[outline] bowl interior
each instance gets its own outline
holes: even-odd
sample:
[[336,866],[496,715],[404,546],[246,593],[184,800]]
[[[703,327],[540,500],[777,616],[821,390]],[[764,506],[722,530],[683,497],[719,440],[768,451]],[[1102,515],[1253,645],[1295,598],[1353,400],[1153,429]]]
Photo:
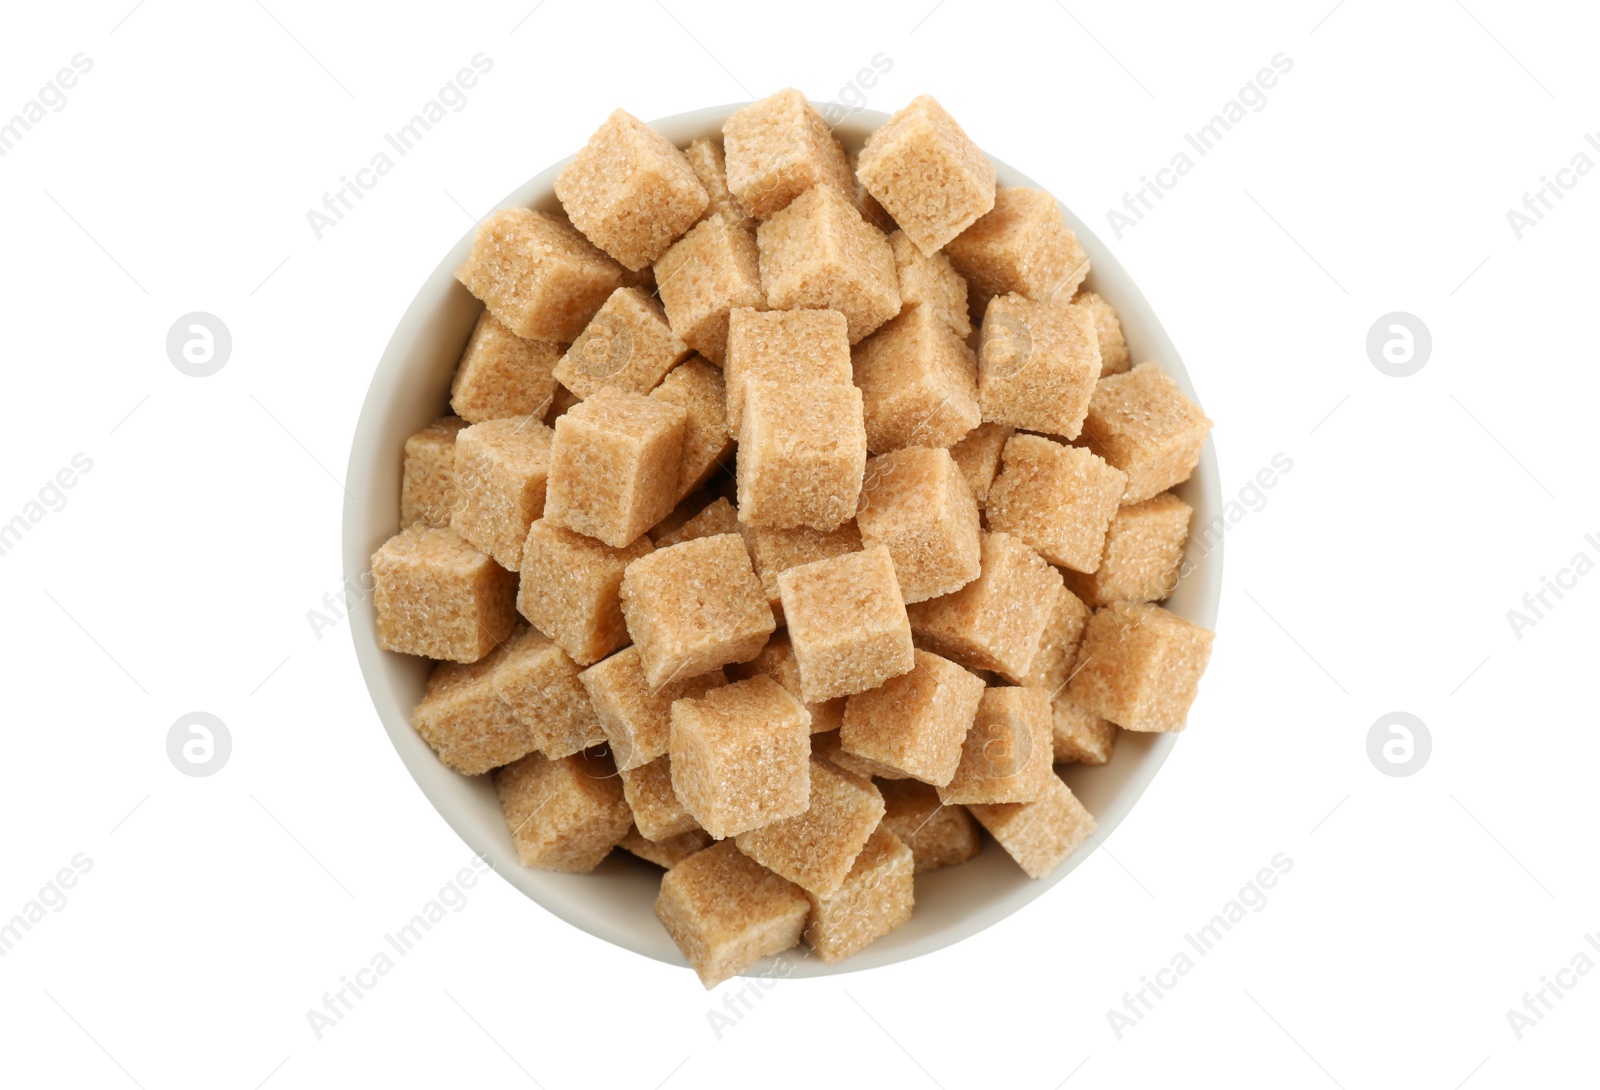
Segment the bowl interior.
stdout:
[[[430,666],[426,660],[379,650],[370,601],[352,613],[352,632],[359,662],[381,723],[421,790],[473,851],[484,855],[500,875],[555,915],[601,938],[663,962],[687,964],[652,912],[661,870],[618,850],[588,876],[526,869],[518,863],[489,776],[463,777],[444,767],[410,725],[410,711],[422,694]],[[471,248],[470,230],[444,258],[408,307],[379,362],[357,424],[349,465],[343,529],[343,568],[347,580],[370,587],[369,557],[397,528],[403,441],[447,411],[452,373],[482,305],[453,276]],[[1071,859],[1043,880],[1031,880],[992,842],[970,863],[918,876],[913,920],[853,957],[834,965],[796,956],[786,976],[822,975],[889,964],[947,946],[998,921],[1059,883],[1109,836],[1146,788],[1176,740],[1176,735],[1122,733],[1111,762],[1099,768],[1068,766],[1064,778],[1100,823],[1098,831]],[[1092,261],[1087,285],[1116,307],[1135,361],[1157,361],[1198,401],[1180,358],[1143,296],[1110,252],[1069,209],[1062,211]],[[1196,623],[1213,628],[1221,582],[1221,544],[1199,548],[1197,531],[1222,512],[1215,452],[1208,440],[1196,474],[1176,491],[1196,511],[1185,573],[1167,607]],[[715,136],[737,104],[700,110],[651,123],[679,147],[698,137]],[[500,207],[520,206],[560,212],[552,185],[566,159],[544,170],[502,201]],[[858,148],[888,115],[831,105],[828,116],[845,116],[834,130],[848,150]],[[1028,177],[996,159],[1000,186],[1034,186]]]

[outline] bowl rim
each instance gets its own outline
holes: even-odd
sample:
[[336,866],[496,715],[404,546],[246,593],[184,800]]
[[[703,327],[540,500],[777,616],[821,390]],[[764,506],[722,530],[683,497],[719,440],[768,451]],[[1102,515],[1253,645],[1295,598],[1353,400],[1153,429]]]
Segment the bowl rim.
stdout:
[[[462,807],[442,801],[428,785],[443,767],[425,745],[418,749],[408,707],[397,704],[385,674],[386,653],[377,647],[372,605],[369,599],[352,606],[350,630],[365,687],[379,721],[419,790],[455,833],[512,886],[562,920],[608,942],[658,960],[687,965],[675,946],[640,941],[634,929],[581,910],[582,896],[559,895],[538,877],[553,873],[521,867],[506,841],[493,844]],[[404,391],[403,361],[453,292],[466,292],[454,277],[476,234],[475,226],[449,249],[406,306],[372,374],[352,436],[340,546],[346,587],[370,587],[368,508],[374,500],[370,483],[380,459],[398,460],[398,450],[381,450],[374,438]],[[1176,744],[1177,732],[1136,736],[1127,731],[1118,745],[1138,737],[1148,749],[1115,792],[1112,804],[1095,813],[1098,827],[1088,842],[1045,878],[1014,885],[918,939],[885,946],[888,937],[845,960],[829,964],[810,957],[765,959],[740,975],[772,975],[777,960],[783,976],[815,976],[857,971],[910,959],[971,937],[1045,894],[1104,844],[1144,794]],[[1154,309],[1109,248],[1057,198],[1064,217],[1091,259],[1091,281],[1122,315],[1137,314],[1138,356],[1159,361],[1190,398],[1200,405],[1186,367]],[[1221,591],[1224,544],[1220,535],[1180,585],[1201,575],[1195,604],[1181,615],[1214,630]],[[748,102],[737,102],[689,111],[648,122],[680,147],[700,136],[719,136],[721,122]],[[1199,495],[1188,547],[1193,549],[1200,511],[1222,512],[1217,455],[1209,434],[1199,464],[1184,487]],[[525,207],[553,201],[553,182],[572,154],[538,172],[499,201],[494,209]],[[833,127],[852,136],[876,129],[890,118],[885,112],[813,101],[826,118],[844,111]],[[1046,188],[986,151],[1003,185]]]

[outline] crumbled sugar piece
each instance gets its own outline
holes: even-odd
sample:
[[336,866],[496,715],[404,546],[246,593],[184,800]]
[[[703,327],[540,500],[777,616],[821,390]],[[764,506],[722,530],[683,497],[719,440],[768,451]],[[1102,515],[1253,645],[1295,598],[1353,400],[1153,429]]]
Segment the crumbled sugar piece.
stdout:
[[914,863],[912,851],[887,829],[880,825],[857,855],[848,874],[837,891],[827,897],[807,892],[811,907],[804,934],[805,939],[824,962],[836,962],[850,956],[910,920],[914,904]]
[[903,306],[922,305],[927,307],[951,328],[952,332],[964,341],[973,331],[969,313],[967,285],[942,253],[925,254],[901,231],[896,230],[889,238],[897,269],[899,288]]
[[695,355],[672,370],[650,395],[654,399],[677,405],[686,412],[686,423],[677,484],[677,494],[680,499],[701,486],[733,451],[733,442],[725,430],[726,400],[723,372]]
[[1131,356],[1119,318],[1114,308],[1095,292],[1081,291],[1072,301],[1088,310],[1093,315],[1101,357],[1101,377],[1127,372],[1131,367]]
[[701,830],[699,825],[683,808],[672,788],[670,758],[662,755],[649,763],[620,771],[625,797],[633,816],[633,823],[641,834],[654,841],[665,841],[681,835]]
[[1010,427],[992,423],[983,423],[968,433],[964,438],[949,449],[967,482],[980,509],[985,507],[990,488],[999,470],[1003,447],[1015,431]]

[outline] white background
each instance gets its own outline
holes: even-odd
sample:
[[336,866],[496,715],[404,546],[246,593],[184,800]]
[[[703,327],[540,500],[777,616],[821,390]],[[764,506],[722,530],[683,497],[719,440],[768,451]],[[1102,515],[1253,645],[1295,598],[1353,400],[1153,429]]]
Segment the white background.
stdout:
[[[79,852],[93,867],[0,963],[1,1078],[18,1084],[171,1087],[374,1085],[707,1086],[725,1084],[1070,1087],[1165,1085],[1503,1087],[1591,1082],[1600,972],[1584,978],[1519,1040],[1506,1016],[1600,931],[1593,834],[1595,606],[1600,576],[1585,577],[1518,639],[1505,616],[1600,531],[1594,488],[1596,174],[1587,176],[1519,242],[1505,216],[1600,130],[1592,10],[1503,0],[1122,5],[1098,0],[780,5],[542,3],[331,5],[298,0],[127,1],[16,7],[0,39],[0,117],[9,116],[81,51],[94,67],[0,162],[7,421],[0,522],[18,513],[80,451],[94,466],[0,563],[8,710],[0,791],[0,919],[20,909]],[[1049,186],[1111,243],[1166,323],[1215,422],[1225,492],[1234,496],[1279,451],[1294,467],[1230,533],[1217,650],[1186,734],[1134,814],[1072,878],[1004,923],[947,951],[872,973],[778,983],[718,1037],[707,1018],[742,982],[704,993],[689,974],[590,939],[492,878],[319,1041],[305,1017],[467,861],[468,853],[415,787],[378,727],[342,623],[315,636],[306,615],[339,587],[340,477],[370,372],[403,308],[444,250],[515,185],[574,149],[617,104],[647,119],[796,86],[830,100],[879,52],[893,62],[867,102],[886,111],[931,91],[984,147]],[[1267,901],[1119,1041],[1105,1017],[1279,851],[1295,864]],[[306,214],[479,51],[494,69],[340,224],[316,240]],[[1104,216],[1280,51],[1294,69],[1145,219],[1116,240]],[[184,377],[166,359],[166,330],[188,311],[214,312],[233,332],[231,360],[212,378]],[[194,709],[221,716],[234,739],[227,767],[207,779],[179,775],[165,753],[168,726]],[[1387,378],[1366,357],[1368,327],[1391,310],[1417,314],[1433,332],[1433,356],[1413,378]],[[1368,727],[1396,709],[1426,721],[1434,752],[1416,776],[1383,776],[1366,755]]]

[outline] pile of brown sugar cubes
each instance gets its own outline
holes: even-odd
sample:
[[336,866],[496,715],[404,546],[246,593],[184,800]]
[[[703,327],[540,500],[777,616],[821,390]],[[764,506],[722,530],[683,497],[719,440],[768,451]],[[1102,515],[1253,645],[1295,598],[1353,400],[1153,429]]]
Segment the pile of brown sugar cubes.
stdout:
[[413,723],[446,765],[466,775],[493,773],[513,842],[524,866],[587,873],[617,847],[665,869],[655,912],[708,987],[802,941],[825,962],[850,956],[910,918],[915,874],[968,861],[981,849],[979,826],[1031,877],[1045,876],[1081,847],[1096,825],[1054,766],[1109,761],[1118,732],[1182,730],[1213,635],[1159,606],[1176,585],[1192,510],[1169,490],[1191,475],[1212,424],[1157,364],[1132,364],[1116,312],[1083,285],[1089,262],[1050,193],[997,186],[994,167],[936,100],[919,96],[874,133],[853,161],[802,94],[789,89],[733,112],[721,135],[679,148],[623,110],[612,114],[554,183],[565,216],[514,207],[486,219],[457,278],[486,305],[459,362],[447,415],[405,443],[401,530],[372,557],[378,636],[385,649],[438,660]]

